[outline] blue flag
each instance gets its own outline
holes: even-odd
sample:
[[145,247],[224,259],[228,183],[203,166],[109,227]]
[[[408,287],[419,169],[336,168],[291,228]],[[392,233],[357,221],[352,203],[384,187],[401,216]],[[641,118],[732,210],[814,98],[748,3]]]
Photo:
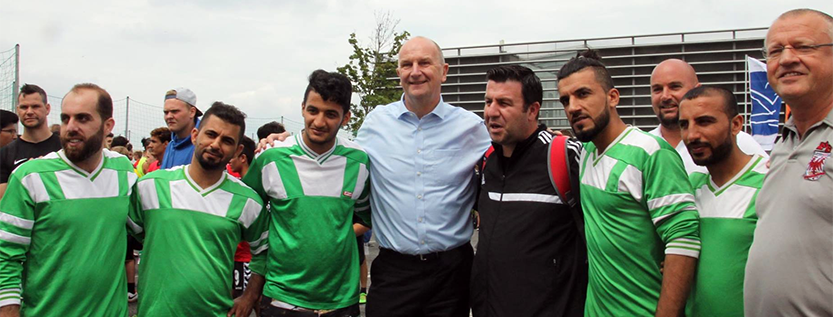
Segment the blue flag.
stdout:
[[750,120],[753,138],[767,151],[771,150],[778,133],[779,118],[782,101],[769,84],[767,79],[766,64],[754,58],[747,56],[750,85],[750,93],[752,101],[752,108]]

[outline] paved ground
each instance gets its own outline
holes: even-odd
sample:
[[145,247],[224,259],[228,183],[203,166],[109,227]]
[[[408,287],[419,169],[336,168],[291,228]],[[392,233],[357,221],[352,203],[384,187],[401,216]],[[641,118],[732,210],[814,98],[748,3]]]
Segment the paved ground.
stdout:
[[[366,255],[368,266],[378,255],[379,249],[374,237],[368,244],[368,251],[369,251]],[[129,303],[129,310],[130,316],[134,316],[137,312],[137,303]],[[472,245],[476,247],[478,239],[478,233],[479,232],[475,231],[472,237]],[[364,305],[361,305],[362,316],[364,317]],[[250,317],[256,317],[253,313]],[[370,279],[368,282],[368,286],[370,286]],[[141,294],[140,297],[141,300]]]

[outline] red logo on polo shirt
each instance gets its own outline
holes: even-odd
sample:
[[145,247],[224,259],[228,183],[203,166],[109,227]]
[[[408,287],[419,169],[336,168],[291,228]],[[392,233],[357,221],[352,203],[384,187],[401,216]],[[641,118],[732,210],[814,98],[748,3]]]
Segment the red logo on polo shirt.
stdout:
[[343,194],[345,196],[353,198],[352,197],[353,193],[348,191],[344,191]]
[[808,180],[815,181],[821,178],[825,174],[824,167],[826,160],[830,157],[832,148],[829,142],[821,142],[814,152],[813,156],[810,161],[807,169],[803,177]]

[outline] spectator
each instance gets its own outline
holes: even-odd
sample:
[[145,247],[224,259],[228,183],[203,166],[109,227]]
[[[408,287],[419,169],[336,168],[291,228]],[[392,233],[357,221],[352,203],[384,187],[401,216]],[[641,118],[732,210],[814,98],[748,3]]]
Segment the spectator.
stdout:
[[5,110],[0,110],[0,148],[4,147],[10,143],[18,138],[18,117],[15,113]]

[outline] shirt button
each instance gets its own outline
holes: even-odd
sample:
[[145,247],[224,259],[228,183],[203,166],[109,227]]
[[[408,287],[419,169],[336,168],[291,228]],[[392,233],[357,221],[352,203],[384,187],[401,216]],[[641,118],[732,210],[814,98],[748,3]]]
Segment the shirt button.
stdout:
[[420,172],[415,173],[418,175],[416,176],[420,176],[423,174]]
[[423,222],[423,218],[421,217],[419,217],[418,220],[418,222],[422,223]]
[[417,130],[419,131],[422,131],[422,128],[420,127],[419,126]]
[[417,198],[421,200],[423,197],[422,195],[417,195]]
[[421,149],[417,149],[417,153],[421,153]]
[[423,239],[422,241],[421,239],[420,244],[424,245],[425,243]]

